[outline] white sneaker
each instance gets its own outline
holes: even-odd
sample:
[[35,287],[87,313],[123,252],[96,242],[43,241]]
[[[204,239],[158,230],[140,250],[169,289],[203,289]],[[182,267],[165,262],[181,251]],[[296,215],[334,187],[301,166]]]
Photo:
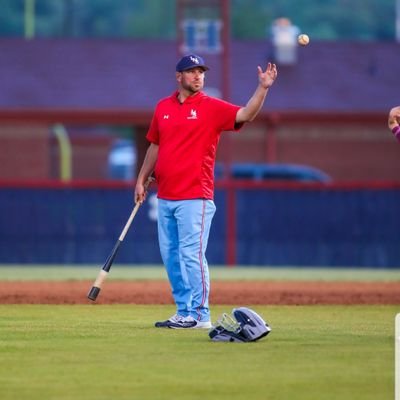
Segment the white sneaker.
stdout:
[[210,321],[196,321],[195,320],[196,324],[192,329],[211,329],[212,327],[212,325]]

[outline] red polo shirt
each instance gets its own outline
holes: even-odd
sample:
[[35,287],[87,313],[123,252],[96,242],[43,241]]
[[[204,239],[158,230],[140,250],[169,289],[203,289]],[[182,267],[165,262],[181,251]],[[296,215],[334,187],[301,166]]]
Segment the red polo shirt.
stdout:
[[178,91],[169,97],[163,99],[157,104],[148,133],[146,137],[150,142],[159,145],[158,157],[155,169],[155,175],[158,185],[158,198],[170,200],[179,200],[200,198],[213,199],[214,191],[214,168],[217,145],[222,131],[240,130],[241,125],[235,125],[236,115],[240,107],[221,100],[208,96],[202,92],[188,98],[181,104],[177,97]]

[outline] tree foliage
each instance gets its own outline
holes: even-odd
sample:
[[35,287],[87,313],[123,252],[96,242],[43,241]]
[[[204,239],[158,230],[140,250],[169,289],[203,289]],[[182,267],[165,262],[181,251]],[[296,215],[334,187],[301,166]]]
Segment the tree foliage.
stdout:
[[[278,17],[287,17],[304,32],[306,32],[315,39],[328,40],[395,40],[395,0],[237,0],[231,0],[231,30],[233,38],[242,39],[263,39],[269,36],[271,24]],[[159,39],[174,40],[176,36],[176,0],[33,0],[35,4],[35,37],[110,37]],[[24,9],[26,0],[1,0],[0,27],[0,37],[24,37]],[[202,16],[207,15],[207,10],[197,10]]]
[[269,35],[268,29],[277,17],[287,17],[304,32],[317,39],[326,40],[394,40],[395,34],[395,0],[281,0],[277,1],[255,0],[232,0],[232,23],[234,36],[242,38],[261,38]]

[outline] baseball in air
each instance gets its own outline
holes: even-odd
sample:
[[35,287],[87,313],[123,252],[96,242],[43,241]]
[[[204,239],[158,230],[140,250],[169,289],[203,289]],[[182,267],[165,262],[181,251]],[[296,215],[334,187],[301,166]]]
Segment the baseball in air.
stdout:
[[308,35],[306,34],[300,34],[298,37],[298,43],[303,46],[304,46],[308,45],[310,40]]

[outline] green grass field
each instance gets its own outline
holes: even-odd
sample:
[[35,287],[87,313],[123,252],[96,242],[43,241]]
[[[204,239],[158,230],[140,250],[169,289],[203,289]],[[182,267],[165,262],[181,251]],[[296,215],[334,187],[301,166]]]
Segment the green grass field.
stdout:
[[[280,399],[369,400],[394,399],[394,321],[400,306],[252,306],[272,327],[271,335],[255,343],[211,343],[206,330],[179,331],[153,328],[154,321],[174,314],[173,306],[149,305],[2,305],[0,310],[0,400],[72,400],[175,399],[179,400],[204,399],[276,400]],[[359,270],[337,270],[247,269],[225,269],[213,269],[214,279],[273,279],[332,280],[399,280],[399,273],[395,271]],[[73,268],[18,268],[3,265],[0,269],[0,280],[93,279],[99,269],[90,266]],[[162,269],[129,269],[116,266],[109,279],[166,279]],[[225,312],[239,305],[211,306],[213,319]]]
[[[333,268],[259,267],[217,267],[210,267],[210,275],[213,280],[238,280],[303,281],[400,281],[400,269],[349,268]],[[28,266],[0,264],[0,281],[55,280],[93,280],[102,266],[87,265],[71,266],[51,265],[45,267],[36,265]],[[167,279],[164,268],[156,265],[124,266],[116,264],[112,268],[107,280],[146,280]]]
[[[272,327],[272,334],[258,342],[245,344],[212,343],[204,331],[177,331],[152,328],[154,320],[173,313],[170,306],[139,306],[127,305],[101,306],[1,305],[0,310],[0,396],[1,400],[28,399],[32,400],[55,399],[183,399],[304,399],[379,400],[394,398],[394,319],[399,307],[391,306],[357,306],[349,307],[327,306],[274,306],[254,307]],[[232,310],[230,306],[213,307],[213,315]]]

